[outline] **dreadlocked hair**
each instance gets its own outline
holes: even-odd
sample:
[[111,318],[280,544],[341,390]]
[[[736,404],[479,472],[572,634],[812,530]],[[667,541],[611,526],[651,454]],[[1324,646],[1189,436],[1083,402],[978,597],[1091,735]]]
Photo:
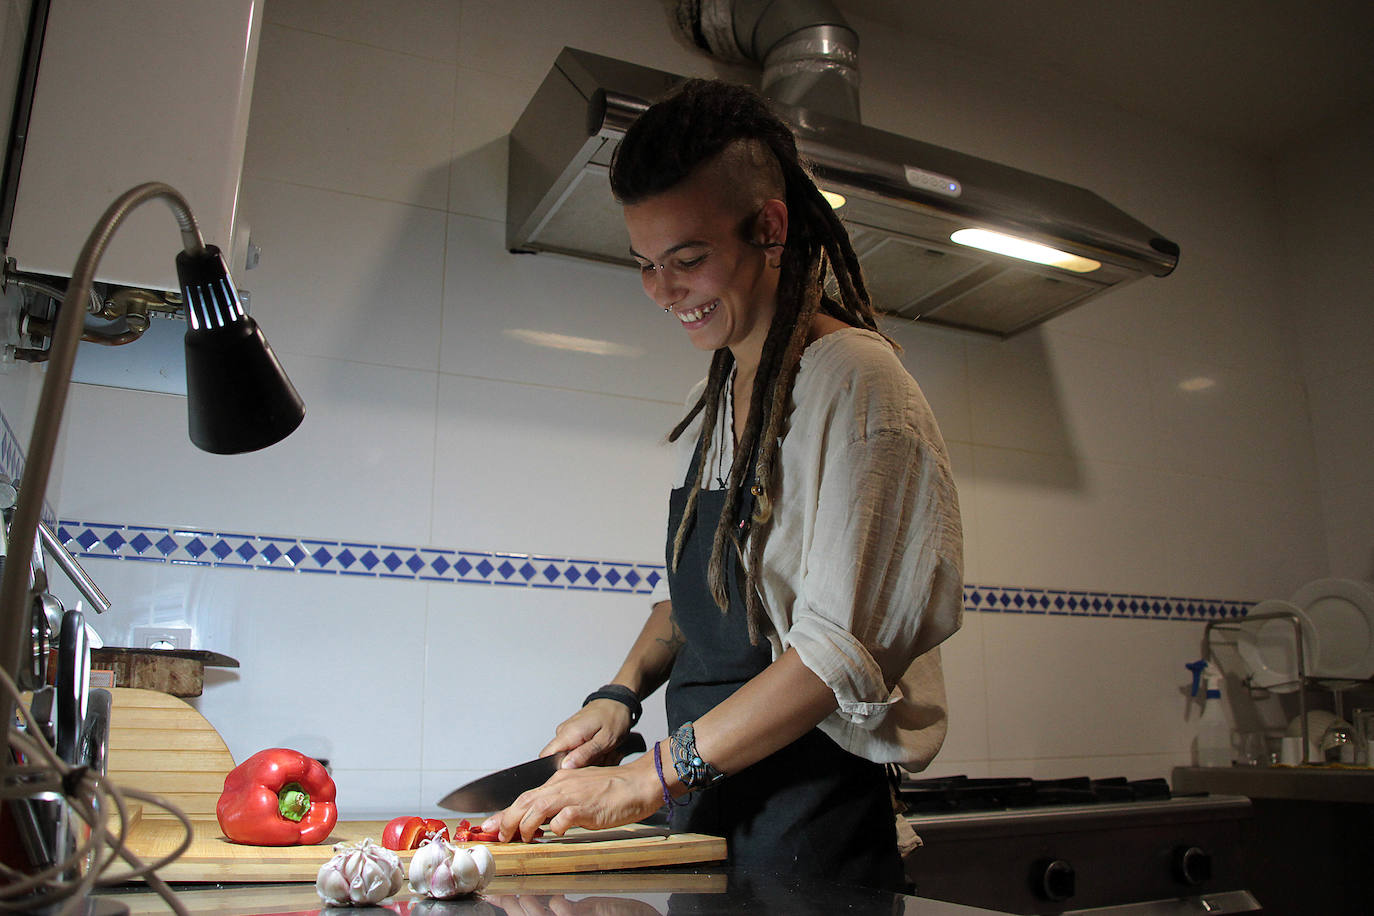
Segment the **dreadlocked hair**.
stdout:
[[[713,537],[708,576],[712,597],[723,612],[730,606],[724,569],[729,550],[742,559],[749,640],[757,645],[765,615],[757,579],[767,528],[773,514],[779,453],[793,385],[814,317],[822,312],[853,326],[878,331],[876,318],[849,235],[799,159],[793,131],[749,88],[713,80],[688,80],[670,97],[648,108],[628,130],[614,153],[610,173],[611,189],[621,204],[634,204],[676,187],[698,168],[740,143],[762,150],[765,172],[774,160],[780,172],[789,219],[788,237],[782,251],[776,308],[755,375],[747,423],[731,464],[724,508]],[[705,390],[667,437],[674,443],[704,410],[699,441],[712,442],[723,414],[722,403],[735,362],[729,348],[715,351]],[[671,563],[675,570],[694,521],[706,472],[706,462],[697,460],[682,518],[674,535]],[[754,512],[743,522],[739,517],[752,461]],[[827,275],[834,277],[837,298],[825,294]]]

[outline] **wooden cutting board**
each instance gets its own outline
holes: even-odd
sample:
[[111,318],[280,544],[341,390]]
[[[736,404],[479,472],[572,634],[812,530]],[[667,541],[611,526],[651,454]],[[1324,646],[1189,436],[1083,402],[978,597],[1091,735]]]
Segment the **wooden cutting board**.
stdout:
[[[236,764],[222,737],[198,711],[183,700],[159,691],[136,688],[112,688],[111,720],[107,756],[107,774],[117,786],[137,788],[157,794],[179,806],[190,818],[213,818],[225,777]],[[143,818],[151,820],[171,817],[154,805],[144,805]]]
[[[716,861],[726,858],[726,842],[721,838],[697,834],[671,834],[663,828],[634,825],[602,831],[571,830],[565,837],[549,836],[535,843],[487,844],[495,859],[496,876],[574,873]],[[366,836],[379,841],[386,821],[340,821],[326,843],[314,846],[263,847],[234,844],[224,838],[215,820],[193,820],[193,840],[186,853],[157,872],[164,881],[199,882],[278,882],[315,881],[320,867],[332,856],[334,843],[354,842]],[[178,822],[146,818],[146,814],[132,829],[126,844],[147,863],[174,851],[184,835]],[[398,853],[407,868],[411,852]]]

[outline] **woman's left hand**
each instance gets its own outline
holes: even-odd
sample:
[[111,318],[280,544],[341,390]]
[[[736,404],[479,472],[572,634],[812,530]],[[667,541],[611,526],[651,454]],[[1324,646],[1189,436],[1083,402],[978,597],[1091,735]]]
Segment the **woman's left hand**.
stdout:
[[629,763],[611,767],[584,767],[559,770],[542,786],[525,792],[508,808],[489,817],[481,826],[484,831],[498,833],[502,843],[517,836],[526,841],[532,840],[536,829],[547,824],[547,831],[562,836],[571,826],[595,829],[614,827],[636,822],[657,810],[663,803],[662,791],[648,754]]

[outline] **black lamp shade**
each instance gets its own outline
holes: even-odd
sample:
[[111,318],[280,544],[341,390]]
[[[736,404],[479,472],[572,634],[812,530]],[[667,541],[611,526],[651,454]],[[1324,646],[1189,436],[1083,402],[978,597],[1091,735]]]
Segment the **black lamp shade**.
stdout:
[[304,418],[304,405],[255,321],[244,312],[217,247],[208,245],[202,252],[181,252],[177,257],[177,271],[185,302],[188,329],[185,336],[189,434],[193,444],[205,451],[224,455],[258,450],[280,441],[297,428]]

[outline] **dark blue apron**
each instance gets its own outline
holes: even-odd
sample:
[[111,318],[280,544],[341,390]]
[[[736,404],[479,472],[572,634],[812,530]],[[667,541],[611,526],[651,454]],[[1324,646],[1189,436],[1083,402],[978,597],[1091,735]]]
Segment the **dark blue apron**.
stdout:
[[[672,829],[726,837],[731,863],[797,874],[818,874],[835,881],[901,891],[905,884],[897,843],[891,796],[884,768],[843,749],[819,729],[813,729],[792,744],[714,786],[685,797],[687,805],[672,811]],[[678,570],[672,571],[672,544],[689,494],[685,486],[671,493],[667,547],[672,613],[685,641],[676,658],[666,689],[666,711],[670,730],[703,716],[772,662],[768,641],[750,646],[739,564],[732,550],[727,564],[729,611],[723,614],[710,595],[707,575],[712,541],[728,492],[707,489],[698,495],[697,517],[687,536]],[[694,481],[702,452],[700,442],[687,481]],[[738,517],[747,518],[753,507],[749,496]]]

